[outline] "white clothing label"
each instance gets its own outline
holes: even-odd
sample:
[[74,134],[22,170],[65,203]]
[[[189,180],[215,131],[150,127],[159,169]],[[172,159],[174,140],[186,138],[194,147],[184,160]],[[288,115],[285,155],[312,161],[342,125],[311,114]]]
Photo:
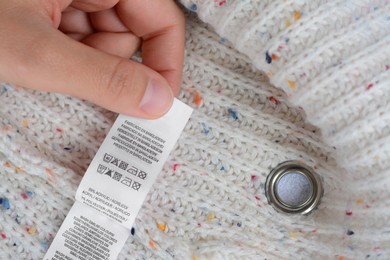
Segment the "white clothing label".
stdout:
[[142,119],[119,115],[88,168],[78,188],[76,195],[76,201],[57,234],[44,259],[68,260],[79,259],[115,259],[126,241],[138,212],[141,207],[146,196],[184,128],[192,112],[191,108],[175,98],[171,110],[161,118],[153,120]]
[[121,225],[101,214],[77,201],[76,201],[72,207],[48,251],[44,259],[62,260],[81,259],[92,259],[96,260],[109,259],[115,259],[123,246],[129,235],[129,230]]

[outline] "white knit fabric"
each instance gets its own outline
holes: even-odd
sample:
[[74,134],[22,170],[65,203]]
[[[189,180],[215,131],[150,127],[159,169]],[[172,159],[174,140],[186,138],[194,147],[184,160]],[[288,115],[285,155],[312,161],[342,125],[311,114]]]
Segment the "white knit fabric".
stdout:
[[[292,104],[303,107],[307,114],[309,121],[321,128],[325,141],[337,148],[337,157],[341,165],[353,171],[364,174],[368,171],[374,173],[386,171],[390,166],[389,112],[390,102],[390,0],[328,1],[318,0],[284,1],[222,1],[182,0],[184,5],[197,11],[202,19],[212,25],[221,36],[231,41],[238,50],[248,55],[255,66],[269,75],[272,83],[286,91]],[[267,63],[266,54],[275,58]]]
[[[191,10],[196,10],[201,18],[213,25],[223,38],[212,32],[209,26],[198,21],[195,14],[188,14],[186,52],[181,99],[195,109],[192,117],[138,215],[131,235],[120,255],[120,259],[359,259],[367,257],[387,260],[390,256],[389,197],[389,156],[376,160],[366,159],[373,166],[360,171],[358,160],[371,146],[371,151],[386,156],[385,150],[390,147],[383,141],[389,137],[387,124],[367,137],[371,128],[390,116],[385,110],[387,103],[357,93],[353,85],[349,91],[337,87],[332,79],[347,77],[332,68],[323,75],[310,75],[305,84],[294,77],[295,91],[293,96],[283,80],[289,78],[290,70],[298,67],[291,62],[304,51],[313,56],[307,46],[316,46],[318,37],[305,47],[297,43],[297,49],[285,62],[280,54],[279,62],[265,63],[265,52],[273,53],[271,41],[259,32],[275,35],[282,34],[282,29],[274,26],[284,20],[277,15],[295,10],[296,6],[282,5],[280,1],[217,1],[181,1]],[[115,119],[113,113],[74,98],[32,91],[3,84],[0,89],[0,236],[0,259],[41,259],[73,202],[74,195],[81,177]],[[318,210],[310,216],[289,216],[278,213],[268,204],[264,192],[265,178],[274,166],[287,160],[299,160],[311,167],[323,177],[325,193]],[[385,72],[377,74],[378,82],[368,93],[389,98]],[[310,120],[323,129],[322,133],[328,143],[337,145],[337,157],[334,148],[322,142],[321,131],[306,122],[303,109],[290,105],[288,99],[306,109]],[[252,66],[252,62],[259,68],[272,73],[271,82],[289,92],[287,95],[267,82],[266,76]],[[323,72],[323,63],[312,67],[309,55],[301,65],[317,72]],[[300,1],[296,4],[320,12],[320,0],[304,5],[305,1]],[[336,165],[336,158],[350,169],[358,170],[348,172]],[[370,100],[372,105],[358,106],[360,100]],[[326,91],[318,86],[327,82],[331,87]],[[326,120],[318,115],[318,111],[326,111]],[[344,67],[368,64],[363,61]],[[250,58],[236,51],[232,46],[247,54]],[[378,60],[388,58],[384,55],[377,55]],[[331,35],[329,30],[317,34]],[[382,53],[388,49],[387,45],[382,45]],[[334,60],[343,52],[335,52]],[[336,1],[328,2],[321,3],[336,5]],[[383,6],[374,12],[385,11]],[[329,124],[337,130],[330,131]]]

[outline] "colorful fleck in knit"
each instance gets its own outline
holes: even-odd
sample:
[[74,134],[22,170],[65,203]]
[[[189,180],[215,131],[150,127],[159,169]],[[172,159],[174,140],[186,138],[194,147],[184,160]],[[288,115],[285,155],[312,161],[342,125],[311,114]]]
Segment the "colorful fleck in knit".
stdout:
[[[231,1],[213,0],[181,1],[188,10],[186,59],[180,99],[193,107],[195,111],[170,158],[148,196],[131,231],[131,235],[120,255],[120,259],[301,259],[390,259],[390,253],[390,167],[389,59],[390,5],[388,1]],[[115,119],[115,114],[77,99],[61,95],[36,92],[3,84],[0,88],[0,259],[41,259],[71,206],[81,177]],[[278,214],[267,202],[264,192],[265,176],[280,162],[299,159],[323,176],[325,193],[318,210],[307,217]],[[258,69],[270,76],[272,86]],[[304,110],[308,119],[322,131],[306,122]],[[197,18],[196,14],[209,25],[202,24]],[[219,34],[212,33],[211,24]]]

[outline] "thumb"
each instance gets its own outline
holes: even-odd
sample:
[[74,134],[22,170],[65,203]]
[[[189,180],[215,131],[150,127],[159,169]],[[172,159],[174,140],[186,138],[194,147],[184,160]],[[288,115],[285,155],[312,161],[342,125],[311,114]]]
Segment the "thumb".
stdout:
[[92,102],[115,112],[138,117],[151,118],[159,117],[168,111],[173,101],[173,94],[168,83],[161,75],[142,64],[105,53],[73,40],[49,26],[41,30],[30,30],[25,32],[22,39],[13,42],[10,47],[1,53],[7,62],[7,66],[0,69],[0,79],[19,85],[41,90],[69,94]]

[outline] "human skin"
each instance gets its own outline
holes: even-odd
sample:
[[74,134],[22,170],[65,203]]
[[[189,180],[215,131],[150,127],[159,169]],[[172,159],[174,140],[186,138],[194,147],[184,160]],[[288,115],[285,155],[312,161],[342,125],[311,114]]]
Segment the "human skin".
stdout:
[[[179,93],[184,53],[184,15],[172,0],[18,0],[8,0],[0,2],[0,81],[42,91],[63,93],[87,100],[118,113],[145,118],[156,118],[164,114],[170,107],[173,101],[173,96]],[[142,49],[142,64],[128,59],[138,48]]]

